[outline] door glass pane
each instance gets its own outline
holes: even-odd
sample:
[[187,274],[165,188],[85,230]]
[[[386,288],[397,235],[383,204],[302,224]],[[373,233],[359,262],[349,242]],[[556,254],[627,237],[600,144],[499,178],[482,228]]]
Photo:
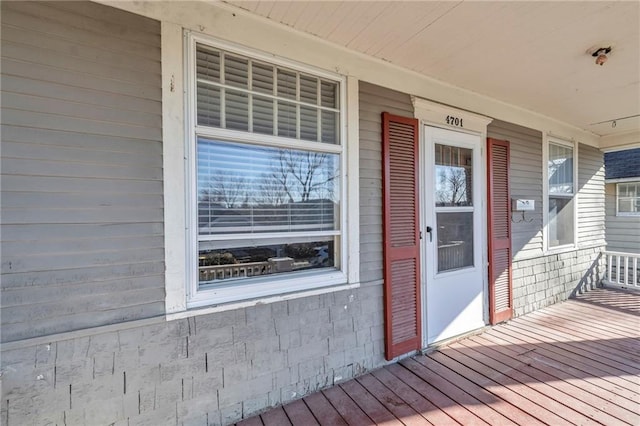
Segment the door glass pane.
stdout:
[[437,226],[438,251],[437,255],[438,265],[438,272],[440,272],[473,266],[473,212],[445,212],[436,214]]
[[469,206],[473,205],[472,182],[472,149],[436,144],[435,149],[435,199],[437,207]]

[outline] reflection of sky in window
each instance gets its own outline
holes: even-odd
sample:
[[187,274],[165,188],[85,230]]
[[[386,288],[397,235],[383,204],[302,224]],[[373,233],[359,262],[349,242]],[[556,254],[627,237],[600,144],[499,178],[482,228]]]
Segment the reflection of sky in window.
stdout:
[[549,192],[559,194],[569,194],[573,193],[573,165],[572,148],[549,144],[549,159],[548,163],[549,177]]
[[[260,146],[211,140],[198,138],[197,179],[199,197],[209,194],[225,192],[228,199],[233,192],[234,202],[248,204],[277,204],[288,201],[301,201],[305,199],[330,199],[336,201],[338,197],[336,189],[338,174],[339,155]],[[275,192],[284,192],[279,203],[272,200]]]

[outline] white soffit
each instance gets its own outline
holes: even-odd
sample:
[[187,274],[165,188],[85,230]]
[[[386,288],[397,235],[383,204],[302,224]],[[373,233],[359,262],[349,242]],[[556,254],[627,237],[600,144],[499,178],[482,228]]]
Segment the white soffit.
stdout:
[[[529,2],[525,1],[497,2],[386,2],[227,1],[232,5],[344,47],[397,65],[450,84],[554,118],[598,135],[612,135],[640,129],[640,119],[617,120],[615,128],[608,120],[640,114],[640,2]],[[586,51],[592,46],[614,47],[605,66],[596,66],[593,59]]]

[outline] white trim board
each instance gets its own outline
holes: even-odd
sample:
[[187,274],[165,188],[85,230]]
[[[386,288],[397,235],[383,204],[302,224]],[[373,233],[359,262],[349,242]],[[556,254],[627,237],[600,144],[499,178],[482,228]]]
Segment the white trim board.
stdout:
[[637,177],[620,178],[610,179],[605,179],[605,183],[608,184],[626,183],[631,182],[640,182],[640,176],[635,176]]
[[[187,249],[187,230],[188,204],[185,197],[186,179],[186,151],[184,124],[185,111],[184,98],[184,71],[182,51],[183,45],[183,32],[181,26],[167,22],[162,22],[161,30],[162,64],[163,160],[164,227],[165,263],[165,311],[168,313],[184,311],[186,307],[186,290],[187,260],[189,256]],[[175,52],[170,56],[168,52]]]
[[487,127],[493,120],[492,118],[462,110],[457,108],[444,105],[413,96],[411,98],[414,109],[414,115],[425,124],[431,124],[440,127],[460,132],[467,132],[478,133],[482,135],[487,135]]
[[125,1],[115,1],[101,0],[100,3],[165,22],[171,22],[189,29],[218,37],[262,51],[269,55],[285,58],[335,72],[399,91],[478,113],[518,125],[552,133],[567,139],[572,139],[599,148],[600,136],[550,117],[449,84],[328,42],[314,36],[300,32],[229,5],[196,2],[190,3],[188,8],[181,2]]

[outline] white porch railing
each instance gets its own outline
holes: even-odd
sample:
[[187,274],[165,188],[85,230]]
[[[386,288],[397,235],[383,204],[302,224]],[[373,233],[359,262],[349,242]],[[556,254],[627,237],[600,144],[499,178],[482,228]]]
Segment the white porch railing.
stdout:
[[604,285],[622,288],[640,290],[640,254],[636,254],[619,252],[604,252],[606,259],[606,274],[603,280]]
[[229,279],[230,278],[245,278],[264,275],[268,275],[273,273],[288,272],[295,269],[294,259],[287,257],[281,257],[277,258],[269,258],[268,261],[258,262],[204,266],[199,267],[199,276],[200,282]]

